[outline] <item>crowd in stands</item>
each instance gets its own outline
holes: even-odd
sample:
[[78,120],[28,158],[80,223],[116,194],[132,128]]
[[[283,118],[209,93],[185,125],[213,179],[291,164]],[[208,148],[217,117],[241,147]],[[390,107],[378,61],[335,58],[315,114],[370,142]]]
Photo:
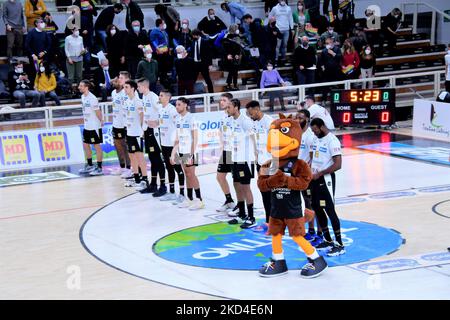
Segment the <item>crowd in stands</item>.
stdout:
[[[195,83],[201,73],[209,93],[214,92],[214,86],[210,76],[214,60],[218,61],[217,67],[227,72],[226,91],[239,90],[238,71],[244,69],[255,70],[256,82],[260,88],[269,88],[291,84],[304,84],[373,77],[376,60],[375,43],[380,51],[387,40],[389,48],[394,48],[402,14],[399,9],[394,9],[383,20],[380,30],[373,28],[370,23],[374,13],[368,8],[365,12],[368,24],[355,24],[353,0],[343,1],[333,0],[324,2],[321,9],[319,0],[300,0],[292,8],[285,0],[265,1],[265,16],[253,17],[242,3],[231,1],[223,2],[220,7],[230,18],[227,24],[218,17],[214,9],[205,10],[207,14],[196,26],[192,26],[188,17],[182,17],[175,7],[165,4],[157,4],[154,9],[156,20],[154,27],[149,30],[144,29],[144,15],[139,5],[132,0],[122,0],[100,11],[93,0],[74,0],[73,18],[79,15],[81,23],[79,27],[69,22],[65,28],[65,40],[59,41],[56,32],[60,30],[47,10],[44,0],[25,0],[24,7],[19,0],[8,0],[3,3],[3,18],[6,28],[7,47],[6,53],[10,61],[8,88],[11,99],[16,99],[23,108],[27,98],[32,99],[32,106],[45,105],[47,98],[54,100],[59,106],[61,96],[78,97],[77,84],[83,79],[95,80],[97,96],[103,101],[108,100],[113,89],[111,82],[122,71],[128,71],[133,79],[144,78],[148,80],[152,90],[158,94],[162,89],[169,89],[174,95],[187,95],[207,91]],[[284,67],[288,58],[287,53],[292,53],[292,79],[283,79],[278,69]],[[113,24],[115,15],[126,11],[126,31]],[[280,98],[280,105],[284,110],[284,103],[281,96],[269,92],[271,110],[276,97]],[[13,55],[28,57],[28,63],[12,59]],[[325,98],[331,88],[325,88],[323,92]]]

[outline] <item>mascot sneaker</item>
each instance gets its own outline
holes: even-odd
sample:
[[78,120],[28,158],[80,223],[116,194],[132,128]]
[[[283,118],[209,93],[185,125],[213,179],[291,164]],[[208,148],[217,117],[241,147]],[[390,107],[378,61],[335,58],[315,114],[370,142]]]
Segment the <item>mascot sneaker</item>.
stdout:
[[316,235],[314,239],[310,242],[312,246],[317,247],[317,245],[318,245],[323,242],[323,237],[319,235]]
[[313,278],[317,277],[328,268],[327,262],[325,260],[321,255],[319,258],[315,259],[308,258],[309,263],[304,266],[301,271],[300,276],[304,278]]
[[259,275],[262,277],[274,277],[282,275],[287,273],[288,269],[286,264],[286,260],[275,260],[271,259],[271,260],[264,264],[259,270]]
[[344,254],[346,252],[344,247],[337,243],[334,243],[333,247],[327,252],[327,256],[332,257],[338,256]]

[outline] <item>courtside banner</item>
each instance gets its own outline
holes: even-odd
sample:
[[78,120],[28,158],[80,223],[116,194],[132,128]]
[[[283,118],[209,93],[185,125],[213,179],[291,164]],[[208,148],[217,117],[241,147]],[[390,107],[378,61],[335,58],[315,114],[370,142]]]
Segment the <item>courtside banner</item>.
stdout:
[[413,134],[415,134],[426,137],[439,140],[450,141],[450,103],[446,103],[417,99],[414,100],[413,123]]
[[22,131],[18,132],[12,131],[0,132],[0,170],[5,170],[56,166],[83,162],[84,158],[82,145],[81,134],[76,126],[71,128],[47,129],[41,129]]
[[213,112],[195,113],[194,115],[197,122],[198,132],[198,144],[197,148],[199,157],[199,164],[218,163],[220,156],[219,152],[220,140],[219,136],[220,132],[221,118],[223,116],[223,112]]

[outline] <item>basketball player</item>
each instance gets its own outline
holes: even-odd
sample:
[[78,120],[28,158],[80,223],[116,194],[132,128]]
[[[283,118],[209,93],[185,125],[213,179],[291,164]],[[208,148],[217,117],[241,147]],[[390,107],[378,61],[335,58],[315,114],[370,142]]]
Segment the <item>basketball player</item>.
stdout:
[[[160,106],[159,107],[159,119],[160,139],[163,158],[167,170],[169,181],[169,193],[163,194],[158,191],[153,194],[154,197],[160,197],[160,201],[171,201],[177,205],[185,200],[184,195],[184,183],[185,177],[181,165],[179,164],[172,165],[170,159],[175,141],[176,135],[176,120],[178,116],[178,113],[174,105],[170,104],[171,94],[169,90],[162,90],[159,95]],[[177,173],[179,182],[180,191],[180,195],[177,197],[175,193],[175,188],[174,184],[175,180],[175,172]]]
[[[238,201],[238,216],[227,223],[232,224],[241,224],[241,228],[245,229],[255,227],[256,223],[253,211],[253,195],[250,186],[251,180],[254,176],[254,162],[256,158],[256,152],[254,140],[253,124],[252,120],[240,112],[240,101],[237,99],[232,99],[227,107],[227,111],[232,119],[231,127],[232,133],[232,141],[233,181]],[[245,203],[247,205],[248,217],[245,213]]]
[[[79,174],[88,174],[94,176],[103,175],[102,168],[103,151],[100,144],[103,143],[102,126],[103,126],[102,113],[99,107],[98,100],[95,95],[90,92],[91,84],[88,80],[82,80],[79,84],[78,88],[81,94],[81,100],[84,120],[83,141],[83,146],[85,157],[87,162],[84,169],[79,170]],[[92,155],[91,144],[95,148],[97,160],[97,165],[94,167],[92,160]]]
[[151,179],[149,187],[141,191],[141,193],[154,193],[158,190],[157,183],[157,179],[158,173],[160,180],[160,193],[166,193],[167,189],[165,185],[165,167],[162,158],[161,149],[159,143],[159,129],[157,128],[159,116],[159,97],[149,89],[149,81],[145,78],[138,80],[138,90],[142,95],[142,99],[144,107],[144,121],[143,128],[144,132],[145,148],[151,163]]
[[226,178],[227,174],[232,172],[232,167],[231,152],[232,148],[231,139],[231,125],[232,119],[227,112],[227,106],[233,97],[233,95],[229,93],[222,93],[219,102],[220,109],[224,111],[220,121],[220,132],[219,134],[220,146],[219,150],[221,155],[217,169],[217,174],[216,178],[225,196],[225,203],[215,210],[218,212],[226,212],[232,210],[235,212],[228,215],[232,216],[236,216],[238,211],[231,194],[229,185]]
[[[247,113],[254,123],[254,130],[256,137],[256,142],[257,156],[256,163],[258,175],[260,170],[261,166],[272,159],[270,152],[268,152],[267,147],[268,133],[270,129],[271,124],[274,119],[261,111],[260,105],[258,101],[251,101],[246,105]],[[269,221],[271,206],[271,191],[267,192],[261,192],[262,197],[265,211],[266,219],[264,224],[255,228],[255,231],[268,231],[268,225]]]
[[[321,118],[316,118],[311,121],[311,128],[317,138],[313,147],[313,155],[311,167],[313,175],[313,179],[310,184],[312,196],[312,206],[317,216],[318,221],[323,233],[324,241],[315,247],[319,250],[327,250],[327,256],[336,256],[344,254],[345,250],[341,239],[340,222],[335,209],[334,199],[335,195],[335,172],[341,169],[342,159],[341,144],[334,134],[331,133]],[[329,232],[327,215],[331,221],[336,241],[333,242]]]
[[[127,181],[125,186],[130,187],[136,187],[137,190],[142,190],[148,187],[147,168],[144,156],[143,129],[142,130],[144,115],[143,103],[136,92],[137,88],[137,83],[132,80],[125,81],[124,90],[127,97],[124,103],[125,112],[127,116],[126,120],[127,132],[127,142],[134,178],[134,180]],[[140,176],[139,171],[141,172],[142,176]]]
[[[176,109],[179,115],[176,122],[176,137],[174,146],[171,157],[171,163],[174,164],[180,161],[186,177],[187,191],[187,198],[182,203],[178,204],[178,208],[189,208],[189,210],[197,210],[202,209],[205,207],[202,200],[199,181],[195,172],[195,167],[198,166],[198,156],[196,152],[198,140],[198,128],[193,114],[188,111],[189,100],[183,97],[179,97],[176,103]],[[196,200],[193,199],[193,189],[195,192]]]
[[129,74],[127,71],[123,71],[119,73],[119,77],[112,82],[115,84],[116,89],[112,91],[111,95],[112,99],[113,114],[112,131],[113,140],[118,156],[120,167],[120,172],[113,172],[113,175],[120,174],[122,178],[128,178],[132,176],[130,159],[128,153],[126,142],[126,129],[125,125],[126,121],[126,115],[123,104],[126,97],[123,87],[126,81],[129,80]]

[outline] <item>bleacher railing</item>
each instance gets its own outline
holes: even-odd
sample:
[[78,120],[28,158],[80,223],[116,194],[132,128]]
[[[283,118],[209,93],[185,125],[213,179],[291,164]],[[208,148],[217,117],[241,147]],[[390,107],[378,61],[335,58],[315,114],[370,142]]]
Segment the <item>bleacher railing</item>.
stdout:
[[[387,87],[399,89],[404,89],[405,85],[397,85],[397,80],[406,78],[427,77],[432,77],[433,80],[426,83],[417,82],[417,85],[424,85],[428,84],[433,87],[428,92],[428,98],[435,98],[441,90],[445,71],[413,73],[398,75],[349,80],[321,83],[260,89],[242,90],[232,92],[235,97],[239,99],[258,100],[268,100],[261,97],[268,92],[279,92],[285,98],[297,101],[304,101],[305,96],[308,89],[314,89],[315,93],[319,95],[324,87],[338,86],[344,89],[348,89],[365,86],[369,86],[372,83],[382,82],[386,83],[383,87]],[[55,127],[55,121],[68,120],[55,117],[54,112],[60,110],[69,110],[78,109],[80,112],[79,120],[82,118],[81,111],[81,104],[73,104],[75,105],[55,106],[49,106],[37,108],[15,109],[0,109],[0,115],[8,114],[44,112],[44,118],[14,122],[16,124],[34,123],[39,122],[49,129]],[[219,110],[218,103],[211,104],[212,97],[216,102],[222,93],[220,92],[185,96],[196,103],[196,110],[203,110],[200,112],[209,112]],[[414,91],[411,84],[405,87],[411,91],[404,93],[397,92],[396,107],[412,106],[414,98],[425,98],[422,91]],[[100,103],[104,122],[111,121],[112,113],[112,102]],[[0,128],[4,125],[10,125],[11,121],[0,121]],[[179,97],[176,96],[171,99],[175,100]]]

